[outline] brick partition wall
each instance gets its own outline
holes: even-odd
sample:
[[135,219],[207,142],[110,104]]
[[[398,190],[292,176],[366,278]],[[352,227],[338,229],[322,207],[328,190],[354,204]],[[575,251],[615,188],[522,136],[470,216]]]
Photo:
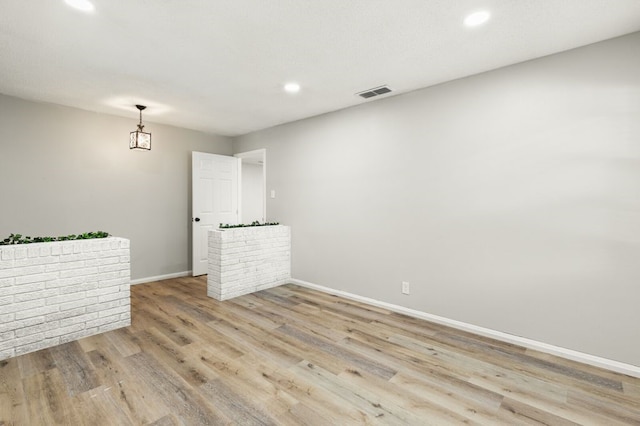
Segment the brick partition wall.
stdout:
[[128,239],[110,237],[98,239],[0,246],[0,360],[79,339],[87,336],[130,325],[130,244]]
[[290,266],[291,262],[291,250],[290,227],[279,225],[271,226],[236,228],[208,231],[208,282],[207,295],[218,300],[224,300],[284,284],[291,278]]

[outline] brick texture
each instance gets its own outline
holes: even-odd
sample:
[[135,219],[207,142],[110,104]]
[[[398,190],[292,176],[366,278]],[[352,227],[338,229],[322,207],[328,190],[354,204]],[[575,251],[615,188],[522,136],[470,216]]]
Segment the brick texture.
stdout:
[[106,331],[130,325],[130,244],[128,239],[110,237],[101,239],[29,244],[25,245],[0,246],[0,360],[31,352]]
[[290,267],[291,263],[291,248],[290,227],[279,225],[277,226],[251,227],[209,231],[208,238],[208,296],[220,300],[224,300],[287,283],[291,277]]

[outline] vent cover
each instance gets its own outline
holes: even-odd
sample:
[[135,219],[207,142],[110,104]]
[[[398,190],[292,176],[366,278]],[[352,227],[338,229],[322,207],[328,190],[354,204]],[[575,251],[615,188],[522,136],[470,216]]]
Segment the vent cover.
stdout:
[[385,94],[392,92],[392,91],[389,87],[385,85],[386,86],[382,86],[370,89],[367,90],[362,92],[356,93],[356,95],[366,99]]

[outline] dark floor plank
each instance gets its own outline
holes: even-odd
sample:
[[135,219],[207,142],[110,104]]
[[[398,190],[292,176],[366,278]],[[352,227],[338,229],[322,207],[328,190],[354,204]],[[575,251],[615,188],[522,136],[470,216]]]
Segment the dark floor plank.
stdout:
[[144,352],[130,356],[126,360],[142,379],[151,386],[154,392],[153,396],[160,400],[178,420],[191,425],[215,425],[225,423],[229,421],[223,414],[214,409],[206,402],[204,398],[185,382],[181,378],[178,374],[167,369],[160,364],[151,356]]
[[32,353],[26,357],[18,357],[21,375],[23,377],[27,377],[34,374],[42,373],[48,370],[55,368],[55,363],[50,350],[44,349]]
[[235,392],[222,380],[216,379],[204,384],[200,387],[200,391],[208,400],[211,404],[215,405],[217,409],[223,411],[232,422],[243,425],[252,426],[261,426],[276,425],[275,421],[263,410],[257,405],[255,405],[243,395]]
[[26,402],[26,398],[21,377],[19,366],[22,357],[9,359],[0,361],[0,425],[23,424],[28,424],[29,415],[27,411],[30,407]]
[[497,415],[501,420],[508,424],[526,424],[564,426],[578,426],[579,424],[563,418],[554,415],[547,412],[517,401],[505,398],[501,406],[501,412]]
[[312,335],[308,334],[289,325],[283,325],[276,330],[287,335],[288,335],[317,350],[330,354],[334,357],[341,359],[345,362],[355,366],[387,380],[393,377],[397,371],[382,364],[371,360],[358,354],[333,343],[322,339]]
[[147,395],[152,394],[152,390],[146,382],[131,380],[138,372],[130,370],[113,346],[105,345],[99,348],[87,353],[98,377],[106,392],[110,392],[118,400],[122,411],[136,424],[145,424],[156,420],[169,413],[168,408],[161,404],[156,404],[154,400],[147,398]]
[[56,364],[56,367],[59,371],[65,383],[67,392],[70,396],[74,396],[80,393],[86,392],[99,386],[101,386],[91,364],[78,342],[69,342],[49,349]]
[[29,425],[63,425],[80,424],[81,418],[77,413],[71,398],[68,394],[64,381],[60,373],[57,369],[49,369],[44,372],[28,376],[23,381],[25,396],[27,403],[29,418]]

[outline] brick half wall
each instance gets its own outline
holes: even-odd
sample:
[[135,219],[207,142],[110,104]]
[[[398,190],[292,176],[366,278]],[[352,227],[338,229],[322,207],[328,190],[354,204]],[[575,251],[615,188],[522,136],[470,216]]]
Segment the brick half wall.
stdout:
[[129,326],[131,322],[130,301],[130,243],[127,239],[111,237],[101,239],[0,246],[0,360],[46,348],[117,328]]
[[279,225],[257,227],[235,228],[223,230],[213,230],[208,232],[208,284],[207,295],[220,301],[287,283],[291,277],[291,242],[290,227]]

